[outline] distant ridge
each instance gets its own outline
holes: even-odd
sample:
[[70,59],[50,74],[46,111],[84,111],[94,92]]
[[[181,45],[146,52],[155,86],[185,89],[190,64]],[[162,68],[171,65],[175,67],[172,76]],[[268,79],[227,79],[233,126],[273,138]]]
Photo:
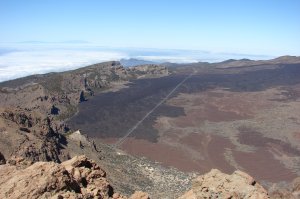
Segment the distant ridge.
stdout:
[[273,59],[267,60],[259,60],[241,59],[239,60],[231,59],[223,61],[224,62],[215,63],[216,68],[225,68],[240,67],[251,66],[262,65],[281,64],[293,64],[300,63],[300,56],[290,56],[286,55],[288,56],[281,56]]

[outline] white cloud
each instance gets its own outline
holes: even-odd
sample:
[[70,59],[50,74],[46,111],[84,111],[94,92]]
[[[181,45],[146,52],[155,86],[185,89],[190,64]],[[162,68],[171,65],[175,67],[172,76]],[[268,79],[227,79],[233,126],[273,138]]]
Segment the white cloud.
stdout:
[[181,63],[194,63],[199,62],[199,59],[193,58],[194,57],[180,56],[137,56],[134,58],[150,61],[164,62]]
[[215,62],[233,58],[233,59],[248,58],[255,58],[255,55],[245,55],[226,53],[213,53],[204,51],[174,50],[152,49],[122,48],[109,48],[90,45],[83,45],[79,46],[73,45],[23,45],[19,45],[6,47],[0,46],[0,82],[20,77],[22,77],[34,74],[41,74],[49,72],[57,72],[69,70],[92,64],[106,61],[119,60],[123,58],[132,58],[141,59],[149,61],[183,63],[193,63],[201,61]]
[[68,70],[73,69],[95,63],[113,60],[118,60],[122,58],[127,58],[127,55],[123,53],[110,51],[97,51],[75,50],[43,50],[39,51],[36,50],[32,51],[21,51],[9,53],[4,55],[0,56],[0,82],[3,81],[25,76],[33,74],[40,74],[50,72],[56,72]]

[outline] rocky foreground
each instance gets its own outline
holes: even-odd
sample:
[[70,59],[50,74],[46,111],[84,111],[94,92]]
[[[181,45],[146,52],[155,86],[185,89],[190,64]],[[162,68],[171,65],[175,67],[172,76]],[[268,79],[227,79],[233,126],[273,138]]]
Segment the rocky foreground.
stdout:
[[[28,167],[24,167],[26,160],[20,159],[12,165],[6,164],[0,166],[0,198],[9,198],[13,199],[24,198],[51,198],[55,199],[72,198],[81,198],[126,199],[127,197],[115,192],[113,188],[108,181],[106,177],[106,172],[96,164],[93,160],[89,160],[86,156],[75,156],[75,157],[60,164],[52,162],[37,162]],[[206,174],[198,177],[193,181],[192,189],[178,199],[226,198],[266,199],[270,198],[266,190],[249,175],[241,171],[237,171],[230,175],[225,174],[215,169]],[[291,186],[292,193],[280,192],[272,193],[274,198],[300,198],[300,179]],[[138,191],[129,197],[129,199],[149,199],[149,194]]]
[[[60,164],[52,162],[37,162],[26,168],[21,168],[26,160],[21,159],[14,165],[7,164],[0,167],[0,198],[9,198],[13,199],[22,198],[55,198],[59,199],[64,198],[103,198],[126,199],[127,197],[123,196],[118,193],[114,193],[113,189],[110,185],[106,178],[106,173],[93,161],[88,159],[84,156],[75,156],[75,157]],[[149,198],[147,193],[137,192],[128,198],[133,199],[145,199]]]

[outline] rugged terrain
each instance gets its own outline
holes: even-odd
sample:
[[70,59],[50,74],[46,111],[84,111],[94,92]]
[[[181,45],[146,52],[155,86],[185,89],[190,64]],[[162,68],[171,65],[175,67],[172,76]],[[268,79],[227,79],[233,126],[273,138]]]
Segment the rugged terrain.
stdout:
[[0,86],[0,126],[1,124],[0,133],[4,135],[0,140],[0,150],[6,159],[14,155],[24,157],[33,161],[53,161],[57,162],[68,159],[68,154],[64,152],[62,145],[67,141],[63,134],[68,132],[69,130],[64,121],[76,113],[78,104],[85,101],[96,93],[111,90],[117,90],[125,86],[125,83],[132,79],[147,77],[160,77],[168,74],[167,68],[155,65],[147,65],[125,69],[119,62],[108,62],[106,63],[98,64],[75,70],[62,73],[53,73],[42,75],[36,75],[1,83]]
[[[128,198],[117,193],[113,193],[115,192],[106,179],[106,173],[93,161],[88,159],[84,156],[76,156],[72,159],[59,164],[52,162],[37,162],[30,166],[23,169],[13,165],[6,165],[0,166],[0,174],[1,178],[0,183],[0,198],[10,198],[14,199],[19,198],[105,198],[124,199]],[[140,192],[137,192],[128,199],[149,199],[148,194]],[[21,161],[17,165],[23,162]]]
[[[94,161],[86,160],[107,172],[107,177],[102,182],[106,185],[108,180],[115,191],[127,197],[139,190],[149,193],[152,198],[176,198],[191,189],[184,198],[221,197],[230,196],[234,198],[250,196],[265,198],[269,197],[264,189],[268,189],[271,197],[286,197],[295,198],[299,197],[300,148],[299,144],[300,102],[300,58],[286,56],[267,61],[233,60],[213,64],[203,63],[181,65],[168,63],[169,71],[165,66],[152,64],[125,68],[118,62],[106,62],[67,72],[31,76],[6,82],[0,83],[0,164],[6,164],[0,168],[1,175],[8,173],[17,176],[11,182],[14,188],[14,182],[33,175],[30,171],[41,169],[41,175],[51,175],[51,171],[60,173],[64,183],[55,184],[53,190],[51,182],[45,181],[38,194],[44,197],[67,194],[76,194],[80,197],[98,193],[106,197],[113,197],[112,192],[104,188],[95,192],[79,179],[65,166],[70,158],[83,154]],[[130,129],[166,96],[166,101],[147,118],[117,148],[113,147]],[[5,179],[0,186],[1,192],[12,197],[19,196],[17,191],[10,191],[3,184]],[[192,74],[172,95],[168,96],[171,90],[190,74]],[[236,185],[244,183],[246,192],[234,192]],[[245,171],[255,178],[264,188],[259,185],[250,176],[240,171]],[[223,191],[217,193],[214,187],[220,187],[222,182]],[[203,175],[192,183],[192,179],[201,174]],[[77,188],[70,186],[69,182],[77,184]],[[85,166],[79,166],[79,170],[84,170]],[[231,176],[220,172],[233,173]],[[221,171],[211,170],[215,167]],[[36,197],[31,194],[26,197]],[[205,186],[206,192],[201,191]],[[76,170],[76,166],[70,170]]]

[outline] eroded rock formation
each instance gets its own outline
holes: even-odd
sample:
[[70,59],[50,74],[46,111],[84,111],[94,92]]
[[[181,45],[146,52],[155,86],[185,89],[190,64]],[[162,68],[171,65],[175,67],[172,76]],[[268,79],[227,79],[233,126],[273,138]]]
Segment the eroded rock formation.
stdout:
[[[18,166],[8,164],[0,166],[0,198],[16,199],[21,198],[105,198],[124,199],[128,198],[118,193],[115,193],[106,178],[106,173],[93,161],[84,156],[75,156],[75,157],[60,164],[52,162],[37,162],[30,166],[24,169],[17,167]],[[141,192],[137,192],[131,196],[130,199],[145,199],[149,198],[148,194]]]
[[193,181],[192,189],[182,196],[181,195],[180,199],[196,199],[209,198],[214,199],[219,198],[230,199],[228,198],[235,199],[245,198],[250,199],[268,199],[269,197],[267,191],[260,185],[249,175],[241,171],[236,171],[230,175],[225,174],[216,169],[212,169],[209,173],[200,176]]

